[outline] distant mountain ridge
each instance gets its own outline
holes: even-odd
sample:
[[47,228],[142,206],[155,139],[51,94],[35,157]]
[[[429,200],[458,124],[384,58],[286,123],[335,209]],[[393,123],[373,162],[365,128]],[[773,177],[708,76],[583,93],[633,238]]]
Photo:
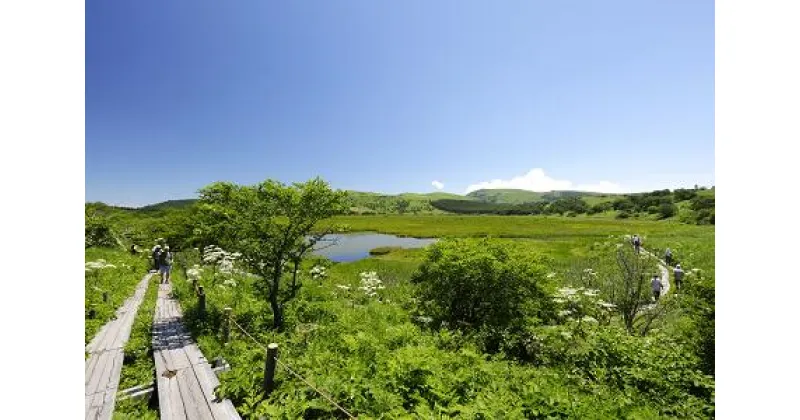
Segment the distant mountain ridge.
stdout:
[[[371,211],[380,212],[406,201],[411,212],[415,210],[425,212],[436,211],[429,203],[436,200],[461,200],[500,204],[529,204],[543,202],[550,202],[560,198],[575,197],[584,199],[590,205],[613,200],[617,198],[632,194],[620,194],[563,190],[544,192],[537,192],[520,189],[479,189],[465,195],[443,192],[388,194],[373,192],[347,190],[351,201],[351,208],[360,209],[367,213]],[[197,201],[197,199],[176,199],[152,204],[132,209],[139,211],[157,211],[172,208],[180,208],[189,206]]]

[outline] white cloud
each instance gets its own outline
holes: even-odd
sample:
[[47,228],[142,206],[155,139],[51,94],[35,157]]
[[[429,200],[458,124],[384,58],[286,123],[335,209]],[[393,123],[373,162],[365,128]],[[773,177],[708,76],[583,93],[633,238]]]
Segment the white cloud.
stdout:
[[469,193],[476,190],[483,189],[520,189],[538,192],[545,192],[557,190],[588,191],[592,192],[615,193],[621,193],[625,192],[620,185],[607,181],[600,181],[596,183],[575,185],[570,180],[557,180],[546,175],[543,169],[539,168],[531,169],[527,174],[514,177],[508,180],[496,179],[473,184],[468,186],[465,193]]
[[444,184],[441,182],[435,180],[430,184],[438,190],[442,190],[444,188]]

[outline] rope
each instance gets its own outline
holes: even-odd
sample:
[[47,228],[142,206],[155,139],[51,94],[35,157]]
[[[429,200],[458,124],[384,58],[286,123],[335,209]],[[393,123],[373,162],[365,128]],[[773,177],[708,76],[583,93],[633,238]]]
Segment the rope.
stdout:
[[[329,395],[319,389],[302,376],[296,372],[278,358],[276,357],[276,362],[290,373],[299,379],[316,392],[327,400],[337,408],[347,415],[351,419],[357,418],[354,416],[340,405],[333,400]],[[231,317],[230,320],[235,325],[254,342],[266,352],[268,349],[250,334]]]
[[355,417],[345,409],[334,401],[334,400],[325,393],[320,390],[300,375],[294,371],[287,365],[281,362],[279,358],[276,358],[276,362],[302,381],[308,386],[324,397],[335,406],[344,413],[351,419],[355,419]]

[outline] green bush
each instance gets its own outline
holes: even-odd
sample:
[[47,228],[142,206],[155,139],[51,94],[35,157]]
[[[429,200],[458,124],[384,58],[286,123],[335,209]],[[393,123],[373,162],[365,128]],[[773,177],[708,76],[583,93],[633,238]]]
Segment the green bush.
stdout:
[[426,258],[412,278],[412,282],[417,284],[417,296],[420,301],[420,312],[430,317],[437,323],[445,322],[453,327],[479,331],[486,349],[497,351],[502,334],[520,328],[523,322],[536,322],[553,317],[554,307],[551,298],[554,288],[546,276],[546,271],[541,259],[536,257],[516,244],[494,242],[487,239],[456,239],[439,241],[427,250]]

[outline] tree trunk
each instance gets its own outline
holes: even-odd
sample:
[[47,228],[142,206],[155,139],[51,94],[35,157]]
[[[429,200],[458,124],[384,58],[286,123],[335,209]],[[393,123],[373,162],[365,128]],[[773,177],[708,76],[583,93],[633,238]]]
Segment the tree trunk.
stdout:
[[296,285],[297,274],[299,267],[299,263],[296,259],[294,262],[294,266],[292,276],[292,283],[291,287],[290,298],[294,298],[296,294],[297,289],[298,289]]
[[279,261],[278,265],[274,269],[272,275],[272,281],[269,296],[270,305],[273,313],[273,327],[280,331],[283,327],[283,308],[278,298],[280,279],[282,275],[282,272]]
[[273,314],[273,327],[277,330],[282,330],[283,326],[283,309],[281,304],[277,301],[277,296],[273,297],[271,295],[270,300],[270,304]]

